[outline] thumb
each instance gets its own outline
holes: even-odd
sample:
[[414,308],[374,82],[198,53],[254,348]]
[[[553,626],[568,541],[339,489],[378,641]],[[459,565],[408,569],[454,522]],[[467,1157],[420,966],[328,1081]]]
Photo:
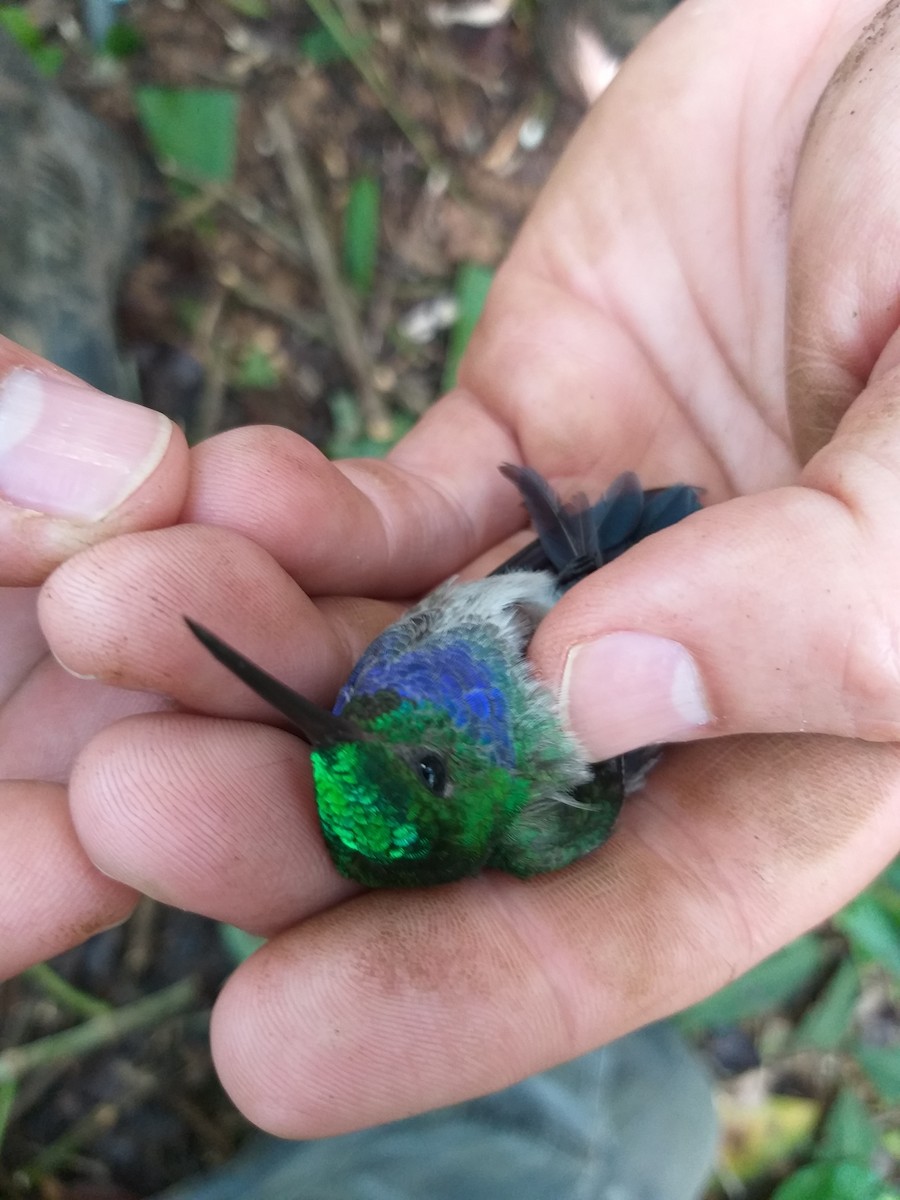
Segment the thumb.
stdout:
[[643,744],[739,733],[804,731],[881,740],[900,738],[900,549],[893,514],[900,510],[900,425],[889,417],[900,397],[900,369],[868,388],[847,413],[833,441],[809,463],[798,485],[740,498],[711,507],[652,537],[575,587],[547,615],[536,634],[529,654],[538,672],[559,695],[563,716],[590,754],[598,760]]
[[86,546],[119,533],[160,527],[176,520],[183,506],[188,480],[188,451],[182,432],[160,413],[105,395],[0,336],[0,586],[38,585],[55,566]]

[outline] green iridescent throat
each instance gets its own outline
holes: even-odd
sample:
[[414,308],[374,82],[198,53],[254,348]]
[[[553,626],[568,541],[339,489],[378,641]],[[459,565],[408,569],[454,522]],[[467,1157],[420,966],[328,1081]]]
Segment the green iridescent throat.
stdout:
[[[527,800],[528,786],[523,778],[491,762],[486,747],[470,744],[437,706],[427,703],[396,703],[361,725],[374,739],[313,748],[312,759],[318,809],[325,838],[338,869],[349,877],[372,886],[388,882],[398,885],[421,882],[426,873],[429,881],[438,882],[476,873],[485,865],[510,822]],[[424,787],[413,766],[424,752],[438,754],[447,765],[446,794],[437,796]],[[359,722],[359,713],[348,710],[347,715]],[[371,698],[359,707],[374,708]]]

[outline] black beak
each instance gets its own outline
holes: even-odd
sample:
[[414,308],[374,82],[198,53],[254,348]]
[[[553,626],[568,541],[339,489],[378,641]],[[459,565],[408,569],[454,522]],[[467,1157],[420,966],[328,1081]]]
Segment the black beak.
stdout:
[[201,625],[185,617],[186,624],[194,635],[218,661],[266,701],[290,720],[304,740],[312,747],[363,740],[367,735],[355,723],[321,708],[286,686],[231,647]]

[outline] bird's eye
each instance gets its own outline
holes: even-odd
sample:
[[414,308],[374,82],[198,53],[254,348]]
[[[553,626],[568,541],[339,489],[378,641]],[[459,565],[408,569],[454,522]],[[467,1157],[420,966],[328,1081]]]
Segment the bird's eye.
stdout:
[[432,753],[424,753],[414,761],[413,768],[418,777],[427,789],[436,796],[442,797],[446,794],[447,786],[447,774],[445,762],[439,755]]

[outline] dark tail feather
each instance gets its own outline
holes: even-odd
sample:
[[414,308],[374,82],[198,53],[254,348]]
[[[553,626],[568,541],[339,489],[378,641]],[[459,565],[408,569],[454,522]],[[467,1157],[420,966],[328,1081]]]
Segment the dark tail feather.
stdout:
[[563,585],[572,585],[622,553],[644,537],[672,525],[700,508],[700,488],[679,484],[644,492],[636,475],[630,472],[620,475],[592,507],[582,496],[565,505],[541,476],[533,469],[504,464],[499,469],[519,490],[538,537],[492,573],[499,574],[517,570],[553,570]]
[[544,552],[555,570],[561,573],[573,560],[596,556],[598,544],[596,523],[591,518],[591,511],[583,497],[568,505],[564,505],[540,474],[534,469],[504,464],[499,467],[502,474],[513,482],[519,490]]
[[601,498],[590,511],[597,528],[600,547],[604,551],[629,539],[633,539],[644,508],[644,491],[636,475],[627,471],[616,478]]
[[642,538],[676,523],[702,507],[700,500],[702,489],[687,485],[678,484],[664,488],[654,489],[646,493],[644,506],[635,540]]
[[664,488],[652,489],[643,494],[641,511],[633,526],[623,538],[614,544],[610,539],[603,538],[604,558],[609,563],[644,538],[675,524],[702,507],[700,500],[702,489],[687,485],[677,484]]

